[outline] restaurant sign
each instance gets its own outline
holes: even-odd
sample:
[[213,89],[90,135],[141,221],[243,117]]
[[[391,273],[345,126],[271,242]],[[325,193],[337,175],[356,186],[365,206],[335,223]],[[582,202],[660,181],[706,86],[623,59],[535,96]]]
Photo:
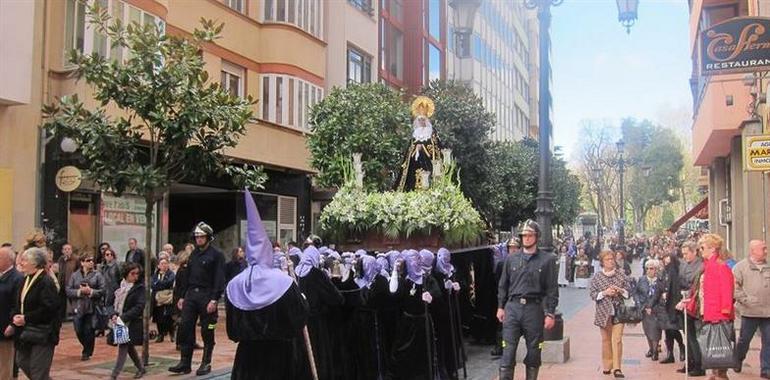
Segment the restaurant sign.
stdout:
[[770,18],[752,17],[737,17],[715,25],[701,32],[700,60],[701,68],[701,75],[707,75],[764,71],[770,69]]

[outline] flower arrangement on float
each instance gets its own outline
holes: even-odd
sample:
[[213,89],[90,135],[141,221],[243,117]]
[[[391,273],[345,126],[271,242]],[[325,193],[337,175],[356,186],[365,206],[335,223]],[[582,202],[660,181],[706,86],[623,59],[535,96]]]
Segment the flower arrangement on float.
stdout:
[[[484,225],[481,216],[461,191],[455,162],[451,159],[451,150],[445,149],[442,160],[433,162],[432,178],[429,185],[410,191],[367,192],[362,186],[363,172],[360,168],[360,155],[355,154],[353,158],[345,167],[344,174],[345,182],[328,205],[324,208],[320,217],[320,226],[325,235],[332,237],[339,241],[363,241],[375,239],[379,236],[397,246],[397,242],[422,239],[420,245],[434,245],[458,246],[471,244],[481,236],[484,230]],[[426,238],[434,243],[425,243]]]

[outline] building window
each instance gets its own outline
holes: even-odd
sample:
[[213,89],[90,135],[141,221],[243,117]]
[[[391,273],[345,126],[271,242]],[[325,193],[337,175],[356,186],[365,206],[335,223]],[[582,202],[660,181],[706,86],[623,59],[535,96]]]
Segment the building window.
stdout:
[[430,43],[426,43],[427,44],[428,58],[428,74],[427,76],[429,81],[437,80],[441,79],[442,57],[441,51],[434,45]]
[[[120,62],[129,57],[128,49],[120,46],[112,47],[112,41],[104,34],[100,33],[86,22],[86,8],[85,3],[77,0],[67,0],[65,4],[64,37],[64,58],[65,66],[68,62],[68,55],[73,49],[85,55],[96,54],[105,58]],[[160,18],[135,7],[126,4],[119,0],[97,0],[97,3],[115,19],[124,23],[136,23],[140,25],[154,25],[160,34],[165,34],[165,23]]]
[[238,97],[243,97],[244,86],[243,81],[245,77],[245,69],[241,67],[225,61],[222,61],[221,77],[221,81],[220,83],[223,89],[227,90],[232,95]]
[[84,49],[85,21],[85,3],[75,0],[67,0],[66,4],[65,19],[65,58],[73,49],[83,53]]
[[321,38],[322,34],[322,8],[320,0],[263,0],[264,12],[262,12],[264,22],[275,22],[292,24],[314,36]]
[[262,120],[302,130],[308,130],[309,115],[309,108],[322,99],[323,90],[319,87],[295,77],[279,74],[263,74],[261,95],[259,100],[262,105]]
[[403,80],[403,60],[404,54],[403,37],[403,33],[391,25],[389,29],[389,45],[387,49],[387,63],[389,72],[399,80]]
[[243,13],[244,13],[243,4],[243,0],[225,0],[225,4],[230,8],[238,12]]
[[428,29],[430,36],[437,40],[437,41],[441,41],[441,0],[427,0],[428,4]]
[[402,4],[403,0],[385,0],[387,4],[384,4],[391,18],[399,22],[403,22],[403,8]]
[[348,47],[347,56],[348,83],[369,83],[371,80],[371,58],[363,53],[354,48]]
[[708,6],[704,6],[702,14],[701,30],[706,29],[714,25],[724,21],[738,16],[738,4],[723,4],[725,5]]
[[260,100],[262,104],[262,120],[271,120],[269,113],[270,107],[269,108],[270,102],[270,77],[264,76],[262,83],[262,95]]
[[371,15],[373,14],[372,1],[373,0],[348,0],[349,3],[360,10],[366,13]]
[[276,77],[276,89],[275,94],[276,92],[275,115],[275,122],[279,124],[283,124],[283,77]]

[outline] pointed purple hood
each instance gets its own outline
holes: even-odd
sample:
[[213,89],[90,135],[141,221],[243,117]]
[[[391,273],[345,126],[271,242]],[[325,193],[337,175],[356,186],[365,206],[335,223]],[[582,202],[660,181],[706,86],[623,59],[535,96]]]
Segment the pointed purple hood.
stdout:
[[270,305],[279,299],[291,285],[292,279],[280,270],[273,268],[273,248],[260,217],[256,205],[250,193],[247,188],[244,194],[245,198],[247,218],[247,241],[245,247],[246,261],[250,265],[227,284],[227,297],[234,306],[242,310],[249,311],[258,310]]

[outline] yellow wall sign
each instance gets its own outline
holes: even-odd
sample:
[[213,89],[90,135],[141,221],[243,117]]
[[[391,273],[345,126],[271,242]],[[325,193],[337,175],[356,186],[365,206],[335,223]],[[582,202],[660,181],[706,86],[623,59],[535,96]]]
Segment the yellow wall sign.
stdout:
[[770,135],[756,135],[754,136],[748,136],[744,137],[744,170],[751,171],[770,171]]
[[77,167],[73,166],[65,166],[60,169],[57,173],[55,178],[55,182],[58,189],[64,192],[70,192],[76,190],[80,185],[82,181],[82,176],[81,172]]

